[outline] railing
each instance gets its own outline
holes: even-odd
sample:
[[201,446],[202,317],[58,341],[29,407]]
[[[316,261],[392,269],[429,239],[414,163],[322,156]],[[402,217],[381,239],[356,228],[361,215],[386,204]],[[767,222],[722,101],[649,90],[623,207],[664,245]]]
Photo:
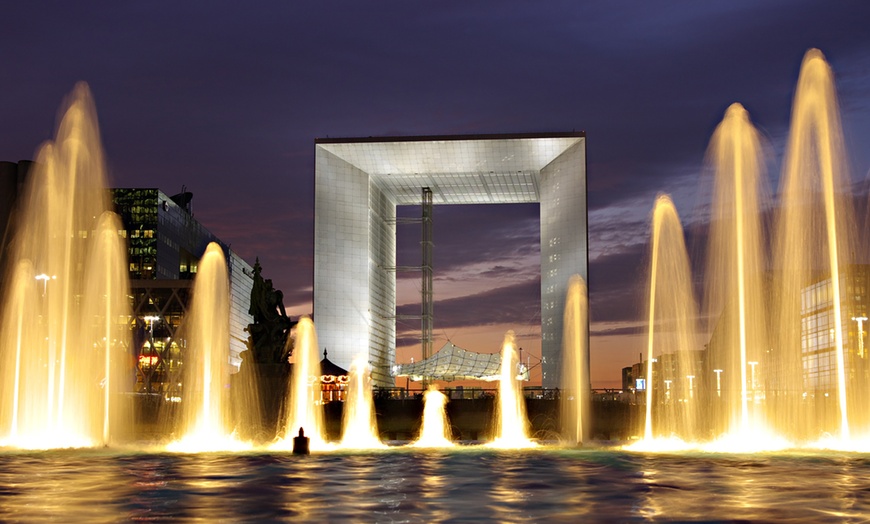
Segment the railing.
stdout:
[[[444,388],[440,390],[451,400],[465,400],[495,398],[498,393],[498,388],[458,387],[453,388]],[[379,387],[374,390],[374,397],[380,399],[407,399],[422,398],[425,391],[421,389],[413,389],[397,387]],[[620,389],[606,389],[591,389],[591,400],[596,401],[606,401],[633,402],[633,394]],[[562,393],[559,388],[545,388],[532,386],[523,388],[523,396],[528,399],[536,399],[555,400],[561,398]]]

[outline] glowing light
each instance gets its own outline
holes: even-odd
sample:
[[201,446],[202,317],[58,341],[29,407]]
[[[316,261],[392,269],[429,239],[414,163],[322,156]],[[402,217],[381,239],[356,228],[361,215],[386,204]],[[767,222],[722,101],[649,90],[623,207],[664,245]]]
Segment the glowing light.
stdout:
[[423,418],[419,437],[412,445],[416,447],[436,448],[453,447],[454,445],[451,439],[452,433],[447,419],[446,406],[448,399],[435,385],[430,385],[424,396],[424,405]]
[[379,440],[373,402],[371,371],[366,355],[359,355],[353,361],[350,367],[347,393],[342,420],[343,432],[340,448],[365,449],[380,448],[387,447]]
[[149,355],[141,354],[139,358],[140,365],[147,366],[152,366],[157,364],[160,360],[159,356],[155,355]]
[[742,428],[738,431],[722,436],[712,442],[702,445],[701,450],[712,452],[748,453],[769,452],[786,450],[794,447],[793,443],[769,430],[760,428]]
[[536,447],[537,445],[528,438],[528,422],[526,418],[525,401],[522,395],[521,384],[515,377],[516,364],[518,359],[513,331],[509,331],[505,336],[502,349],[501,371],[497,404],[497,418],[495,439],[486,445],[495,448],[510,449]]
[[320,389],[316,379],[321,375],[317,337],[314,323],[307,317],[301,317],[296,328],[296,342],[294,352],[295,363],[287,393],[286,402],[289,407],[288,414],[284,428],[284,436],[272,445],[270,449],[281,450],[292,450],[293,438],[301,427],[310,440],[310,451],[321,451],[335,447],[327,445],[323,429],[323,409],[320,400]]
[[189,433],[179,440],[171,443],[166,446],[166,451],[178,453],[197,453],[220,452],[236,452],[247,451],[253,449],[253,444],[241,441],[234,435],[224,435],[216,433],[212,430],[207,428],[203,430]]

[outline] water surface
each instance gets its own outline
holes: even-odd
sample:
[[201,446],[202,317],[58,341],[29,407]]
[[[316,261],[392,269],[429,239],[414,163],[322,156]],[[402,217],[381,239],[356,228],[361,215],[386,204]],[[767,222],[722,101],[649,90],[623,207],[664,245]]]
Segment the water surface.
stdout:
[[650,455],[598,450],[553,450],[501,451],[474,447],[450,451],[392,449],[378,452],[330,453],[298,456],[282,453],[209,454],[127,453],[116,450],[10,452],[0,453],[0,521],[28,521],[105,522],[151,520],[378,522],[591,522],[777,520],[816,522],[824,520],[865,521],[870,513],[870,456],[864,454],[692,455]]

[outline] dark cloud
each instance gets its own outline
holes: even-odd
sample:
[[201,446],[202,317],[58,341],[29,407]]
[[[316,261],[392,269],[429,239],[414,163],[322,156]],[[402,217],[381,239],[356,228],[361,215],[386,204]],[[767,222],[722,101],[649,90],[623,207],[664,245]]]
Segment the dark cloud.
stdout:
[[[439,331],[472,326],[481,326],[506,324],[526,328],[540,323],[540,280],[534,280],[510,286],[501,287],[466,296],[438,301],[434,304],[435,324]],[[407,344],[419,343],[419,336],[415,338],[407,334],[419,331],[419,324],[411,320],[398,323],[397,328],[404,337],[399,336]],[[397,315],[412,315],[419,314],[419,304],[410,304],[397,307]]]
[[[464,205],[436,206],[433,212],[434,262],[437,275],[443,276],[451,271],[476,263],[491,264],[490,272],[498,267],[505,268],[504,262],[522,257],[539,257],[540,232],[539,223],[539,206],[535,204],[516,205],[494,205],[482,206]],[[400,225],[397,230],[397,265],[420,266],[421,254],[419,243],[421,234],[419,225]],[[420,216],[419,208],[404,205],[400,210],[400,216]]]
[[590,336],[594,337],[613,336],[622,336],[643,335],[648,333],[648,329],[647,326],[638,324],[614,326],[612,327],[596,327],[594,324],[590,330]]

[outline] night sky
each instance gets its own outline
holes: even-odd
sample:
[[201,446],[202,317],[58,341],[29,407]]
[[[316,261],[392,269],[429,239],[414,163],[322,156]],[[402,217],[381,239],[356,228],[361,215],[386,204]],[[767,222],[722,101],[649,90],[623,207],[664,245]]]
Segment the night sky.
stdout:
[[[314,138],[342,137],[587,131],[593,386],[619,386],[619,369],[636,361],[644,343],[638,330],[651,207],[657,192],[672,193],[688,231],[700,231],[705,150],[711,133],[730,103],[742,102],[771,144],[770,185],[775,188],[799,64],[809,47],[822,49],[835,72],[855,192],[865,191],[870,164],[870,3],[862,1],[600,2],[511,0],[492,2],[462,0],[438,2],[263,1],[259,2],[18,2],[5,6],[0,34],[0,160],[31,159],[39,143],[53,136],[59,105],[78,80],[86,81],[94,94],[113,187],[157,187],[169,194],[192,190],[194,216],[251,263],[259,256],[266,275],[282,290],[291,315],[310,313],[312,296]],[[538,207],[527,205],[435,208],[436,349],[448,339],[469,350],[495,352],[506,329],[515,329],[529,354],[539,354]],[[401,225],[399,262],[411,264],[419,258],[418,230]],[[417,310],[418,276],[402,275],[399,312]],[[412,321],[399,324],[402,362],[416,354]]]

